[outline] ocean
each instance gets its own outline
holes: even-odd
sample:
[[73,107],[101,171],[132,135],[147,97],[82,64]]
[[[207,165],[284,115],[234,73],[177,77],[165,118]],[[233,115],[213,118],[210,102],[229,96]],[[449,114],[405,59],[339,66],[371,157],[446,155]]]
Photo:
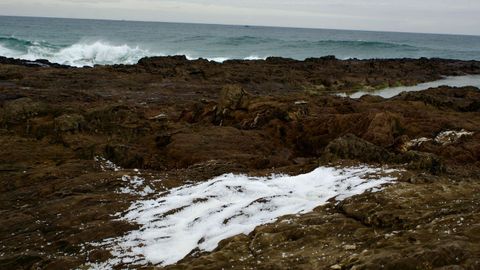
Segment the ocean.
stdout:
[[140,58],[149,56],[185,55],[190,59],[204,58],[220,62],[230,59],[264,59],[270,56],[286,57],[301,60],[306,58],[333,55],[340,59],[356,58],[360,59],[379,58],[406,58],[434,57],[467,60],[480,60],[480,36],[403,33],[318,29],[284,28],[273,27],[175,23],[119,21],[0,16],[0,55],[28,60],[45,59],[57,63],[75,66],[84,66],[120,64],[135,64]]

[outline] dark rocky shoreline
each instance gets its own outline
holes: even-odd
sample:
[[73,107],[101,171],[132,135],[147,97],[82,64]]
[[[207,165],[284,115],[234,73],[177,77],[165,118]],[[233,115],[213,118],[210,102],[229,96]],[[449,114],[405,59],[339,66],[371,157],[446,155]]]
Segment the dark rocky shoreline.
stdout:
[[[111,215],[125,210],[139,195],[117,193],[126,184],[120,180],[122,173],[102,166],[97,157],[108,159],[127,170],[140,169],[147,174],[146,181],[158,191],[232,172],[264,175],[274,172],[303,173],[325,164],[341,165],[357,163],[386,164],[408,169],[400,182],[380,192],[362,194],[339,203],[333,202],[308,214],[282,218],[291,220],[262,226],[249,235],[226,239],[213,253],[195,253],[169,268],[190,269],[335,269],[480,269],[480,91],[472,87],[457,88],[445,87],[402,94],[389,99],[373,96],[352,99],[335,96],[331,93],[415,84],[455,75],[480,74],[480,62],[437,59],[341,60],[329,57],[300,61],[279,58],[251,61],[227,61],[223,64],[177,57],[143,58],[137,65],[99,66],[92,68],[71,68],[42,61],[36,62],[0,58],[0,202],[0,269],[74,269],[88,262],[99,262],[110,257],[109,251],[83,244],[120,235],[137,226],[115,220]],[[474,132],[470,135],[442,142],[433,140],[413,145],[410,140],[424,137],[431,139],[448,130]],[[152,179],[164,179],[160,185]]]

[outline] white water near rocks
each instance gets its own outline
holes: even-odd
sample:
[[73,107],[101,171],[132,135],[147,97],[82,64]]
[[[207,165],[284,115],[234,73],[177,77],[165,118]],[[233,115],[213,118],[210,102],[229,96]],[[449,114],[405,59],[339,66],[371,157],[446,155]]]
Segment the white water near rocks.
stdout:
[[344,93],[338,95],[340,96],[354,98],[359,98],[365,95],[373,95],[380,96],[384,98],[390,98],[399,94],[402,92],[420,91],[441,86],[462,87],[468,86],[472,86],[480,88],[480,75],[466,75],[464,76],[456,76],[446,77],[440,80],[424,83],[419,84],[414,86],[408,86],[394,87],[373,91],[361,91],[350,94]]
[[98,41],[90,43],[78,43],[62,49],[52,48],[33,43],[26,52],[16,51],[0,46],[0,55],[14,58],[18,58],[33,61],[39,59],[46,59],[52,62],[76,67],[91,66],[98,64],[105,65],[110,65],[119,63],[126,64],[136,64],[138,60],[152,54],[147,50],[141,49],[138,47],[130,47],[127,45],[112,45],[106,42]]
[[[113,45],[104,41],[96,41],[94,42],[80,42],[65,48],[60,49],[46,46],[36,42],[31,43],[26,52],[13,50],[5,47],[0,44],[0,56],[3,56],[33,61],[40,59],[47,59],[49,62],[78,67],[100,65],[128,64],[130,65],[135,64],[143,57],[156,56],[165,56],[166,54],[159,52],[153,52],[147,49],[143,49],[138,46],[133,47],[128,45]],[[223,62],[231,58],[225,57],[211,57],[206,60],[218,62]],[[254,55],[244,58],[244,60],[256,60],[265,59]],[[183,52],[179,52],[178,55],[185,55],[190,60],[199,59]]]
[[148,22],[64,19],[56,18],[10,17],[0,16],[0,56],[20,58],[29,60],[46,59],[52,62],[77,66],[90,65],[132,64],[145,56],[183,55],[193,59],[203,58],[221,62],[227,59],[264,59],[270,56],[283,57],[301,60],[312,57],[334,55],[339,59],[368,59],[437,57],[447,59],[480,60],[480,36],[441,35],[410,33],[336,30],[330,29],[311,29],[224,25]]
[[133,203],[126,213],[119,214],[120,219],[139,224],[140,229],[129,232],[123,236],[91,244],[97,246],[102,246],[111,250],[114,258],[104,263],[88,265],[93,269],[111,268],[116,265],[125,264],[144,265],[150,263],[157,265],[167,265],[175,263],[195,249],[212,251],[221,240],[239,234],[248,234],[257,226],[275,221],[278,217],[290,214],[306,213],[334,198],[339,200],[368,191],[377,191],[383,185],[396,180],[390,174],[398,171],[391,169],[365,166],[340,168],[330,167],[320,167],[309,173],[295,176],[281,175],[273,175],[269,177],[253,177],[242,175],[226,174],[198,184],[184,186],[170,190],[167,194],[159,195],[150,199],[144,199]]

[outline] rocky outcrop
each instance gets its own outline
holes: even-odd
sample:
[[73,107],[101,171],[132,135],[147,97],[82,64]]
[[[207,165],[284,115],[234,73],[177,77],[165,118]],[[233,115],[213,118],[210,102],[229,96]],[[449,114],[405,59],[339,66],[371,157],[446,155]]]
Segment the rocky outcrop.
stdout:
[[241,86],[237,85],[227,85],[222,88],[219,94],[218,102],[216,108],[216,113],[214,123],[222,125],[225,118],[231,118],[236,110],[247,110],[249,103],[249,95]]
[[332,161],[340,159],[345,159],[358,160],[364,162],[388,162],[392,158],[392,154],[382,147],[361,139],[352,134],[348,134],[346,135],[334,140],[327,145],[323,158],[328,161]]
[[[480,73],[479,62],[434,59],[360,60],[338,60],[332,57],[302,61],[270,57],[265,61],[227,61],[222,64],[201,60],[189,61],[184,57],[143,58],[138,65],[97,67],[80,69],[51,65],[42,61],[32,62],[0,58],[0,231],[0,269],[67,269],[83,267],[90,262],[100,262],[112,256],[108,251],[85,243],[121,235],[137,225],[118,221],[113,215],[127,209],[132,202],[143,196],[142,190],[128,189],[126,174],[143,176],[146,184],[159,194],[172,188],[231,172],[265,175],[273,173],[300,174],[324,164],[339,166],[343,164],[376,163],[402,169],[406,175],[399,184],[386,188],[383,192],[362,194],[341,203],[333,202],[310,213],[282,218],[277,222],[259,227],[248,236],[243,235],[224,240],[212,253],[193,253],[171,269],[217,269],[234,266],[253,269],[375,269],[379,264],[391,269],[449,267],[478,268],[478,220],[480,153],[480,117],[478,113],[479,89],[443,87],[404,94],[388,99],[369,96],[357,100],[330,95],[336,91],[352,91],[359,87],[375,88],[396,83],[407,85],[437,79],[444,75]],[[466,136],[455,136],[464,131]]]
[[422,152],[412,151],[408,151],[399,157],[399,162],[404,162],[407,164],[407,168],[415,170],[426,171],[433,174],[440,174],[446,170],[442,160],[437,156],[435,154]]
[[396,114],[387,112],[383,112],[381,113],[376,113],[373,118],[369,125],[367,132],[364,134],[363,138],[377,145],[384,147],[388,147],[393,145],[395,138],[403,132],[404,128],[402,127],[403,123],[402,117]]
[[55,130],[59,132],[70,132],[74,133],[80,131],[83,127],[85,124],[85,120],[83,116],[78,114],[64,114],[54,119],[54,122]]

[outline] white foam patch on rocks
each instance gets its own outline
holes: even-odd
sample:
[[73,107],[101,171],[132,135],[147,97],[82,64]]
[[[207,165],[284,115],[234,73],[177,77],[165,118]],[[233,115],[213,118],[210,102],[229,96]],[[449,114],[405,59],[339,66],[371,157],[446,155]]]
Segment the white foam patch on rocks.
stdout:
[[151,194],[156,192],[150,187],[150,186],[145,183],[145,178],[136,175],[132,176],[128,175],[123,175],[121,179],[123,181],[127,183],[127,186],[120,188],[119,192],[121,193],[128,194],[144,196]]
[[421,146],[423,143],[428,142],[433,140],[425,137],[419,137],[421,138],[413,139],[405,143],[405,148],[408,149]]
[[448,131],[444,131],[438,134],[435,138],[435,142],[444,145],[452,143],[454,143],[460,139],[461,138],[467,136],[471,136],[475,133],[474,132],[470,132],[463,129],[459,131],[454,131],[452,130]]
[[377,191],[385,184],[390,183],[396,179],[390,175],[396,170],[364,166],[342,168],[320,167],[309,173],[297,176],[275,175],[268,177],[252,177],[244,175],[226,174],[201,183],[176,188],[153,199],[141,200],[133,203],[126,213],[119,214],[120,219],[140,224],[140,229],[132,231],[121,237],[106,240],[93,245],[105,247],[110,250],[114,257],[106,262],[89,266],[93,269],[100,267],[111,267],[125,265],[143,265],[147,264],[166,265],[176,263],[195,249],[210,251],[216,248],[220,241],[238,234],[248,234],[257,226],[275,221],[278,217],[290,214],[306,213],[334,198],[339,200],[368,191]]
[[111,170],[116,172],[122,170],[122,168],[111,161],[104,158],[100,156],[95,156],[94,159],[98,164],[99,162],[100,167],[102,170],[103,171]]
[[424,137],[414,139],[409,141],[404,144],[404,148],[407,150],[413,148],[419,147],[420,146],[424,143],[433,141],[435,143],[441,145],[448,145],[456,142],[463,137],[469,137],[474,135],[474,132],[470,132],[463,129],[459,131],[451,130],[449,130],[441,132],[435,137],[433,139]]

